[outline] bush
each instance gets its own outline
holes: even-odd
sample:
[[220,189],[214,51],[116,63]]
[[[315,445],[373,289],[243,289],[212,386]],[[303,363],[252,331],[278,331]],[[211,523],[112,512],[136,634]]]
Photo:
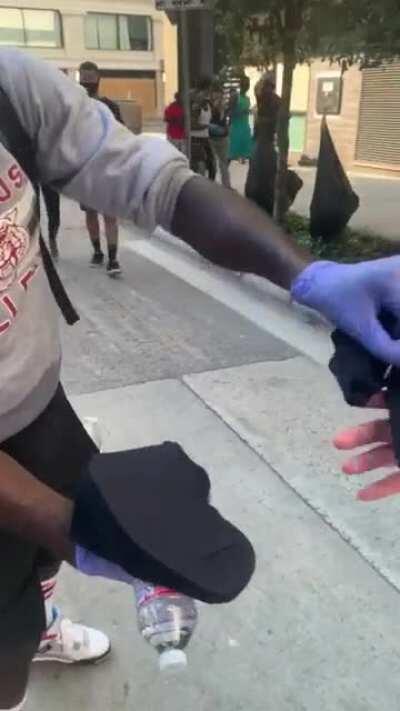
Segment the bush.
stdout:
[[400,244],[379,236],[365,230],[360,231],[348,228],[338,237],[334,240],[328,241],[321,239],[313,240],[309,231],[309,220],[291,211],[288,216],[287,223],[287,228],[299,244],[307,249],[318,259],[331,260],[345,262],[357,262],[391,256],[400,253]]

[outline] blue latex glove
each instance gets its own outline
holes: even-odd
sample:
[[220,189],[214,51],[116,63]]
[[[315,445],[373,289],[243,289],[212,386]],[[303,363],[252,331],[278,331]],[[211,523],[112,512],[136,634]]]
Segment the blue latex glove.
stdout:
[[75,566],[77,570],[86,575],[94,577],[101,577],[119,582],[125,583],[129,585],[133,585],[133,577],[124,571],[121,567],[95,555],[81,546],[76,546],[75,551]]
[[297,278],[292,287],[292,298],[299,303],[317,310],[340,329],[358,341],[371,353],[385,362],[400,366],[400,341],[394,341],[381,325],[377,318],[384,308],[400,320],[400,256],[351,265],[322,261],[310,264]]

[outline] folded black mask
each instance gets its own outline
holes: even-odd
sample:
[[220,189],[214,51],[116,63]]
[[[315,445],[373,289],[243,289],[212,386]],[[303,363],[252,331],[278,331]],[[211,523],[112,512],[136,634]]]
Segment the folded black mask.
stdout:
[[205,471],[191,460],[179,445],[167,442],[161,445],[130,451],[95,456],[78,490],[70,537],[78,544],[99,556],[119,565],[132,576],[177,590],[193,598],[210,603],[221,603],[231,601],[245,588],[252,576],[255,566],[255,555],[251,545],[245,536],[210,504],[210,480]]

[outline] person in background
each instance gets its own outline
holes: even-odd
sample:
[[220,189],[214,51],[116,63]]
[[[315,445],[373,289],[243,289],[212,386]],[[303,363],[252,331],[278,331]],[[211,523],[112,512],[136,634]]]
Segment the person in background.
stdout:
[[[255,91],[257,103],[257,111],[254,136],[255,142],[252,156],[250,161],[248,174],[245,189],[245,195],[272,216],[274,210],[276,177],[278,165],[278,155],[276,149],[276,137],[281,101],[280,97],[275,93],[275,82],[273,74],[265,73],[256,86]],[[289,170],[287,177],[287,203],[290,208],[298,193],[303,186],[303,182],[294,170]]]
[[220,170],[222,184],[227,188],[231,188],[231,184],[229,168],[229,114],[226,106],[222,89],[218,87],[211,93],[211,105],[212,109],[211,122],[209,126],[209,133],[210,143]]
[[214,153],[211,147],[209,136],[209,128],[212,116],[212,110],[210,98],[211,86],[211,79],[205,78],[198,82],[197,88],[192,92],[191,99],[191,167],[197,173],[203,175],[207,173],[210,180],[215,182],[216,174],[216,163]]
[[281,99],[275,91],[275,80],[273,74],[267,72],[260,79],[255,88],[255,93],[257,104],[257,112],[255,124],[255,139],[260,140],[265,144],[274,144],[276,137],[279,113],[281,105]]
[[250,81],[247,76],[241,78],[240,87],[240,93],[236,100],[231,107],[231,118],[230,145],[229,156],[230,160],[240,161],[242,163],[250,159],[252,152],[252,138],[250,124],[250,115],[251,109],[250,100],[247,95],[250,88]]
[[233,111],[237,103],[239,98],[239,94],[235,87],[231,87],[229,91],[228,108],[228,113],[231,121],[232,117]]
[[[119,123],[123,124],[122,118],[119,107],[116,103],[105,97],[100,97],[98,93],[100,81],[100,72],[98,66],[91,62],[84,62],[80,67],[80,84],[84,87],[91,98],[100,101],[107,106]],[[121,275],[121,268],[117,258],[119,239],[119,233],[118,222],[116,218],[108,215],[103,215],[108,252],[107,274],[111,277],[115,277]],[[103,266],[104,262],[104,254],[101,247],[100,236],[100,225],[98,212],[81,204],[81,208],[86,214],[86,224],[94,252],[91,261],[91,266],[94,268]]]
[[58,261],[59,253],[57,239],[58,233],[60,226],[60,195],[47,185],[42,185],[42,193],[46,208],[48,220],[48,233],[50,253],[54,261]]
[[164,119],[167,129],[167,138],[177,149],[183,153],[186,153],[185,138],[186,137],[185,130],[185,119],[184,110],[180,94],[176,92],[174,101],[172,102],[165,108]]

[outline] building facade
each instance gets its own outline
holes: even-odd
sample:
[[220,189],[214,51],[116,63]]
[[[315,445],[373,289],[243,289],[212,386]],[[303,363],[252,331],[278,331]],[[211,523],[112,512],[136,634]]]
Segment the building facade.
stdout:
[[153,118],[161,115],[166,102],[170,100],[177,87],[177,41],[176,30],[165,15],[156,11],[154,0],[115,0],[112,4],[107,0],[0,0],[0,46],[17,46],[40,56],[54,64],[75,79],[81,61],[90,60],[99,65],[102,76],[101,92],[113,99],[135,101],[141,105],[144,116]]
[[319,149],[321,121],[324,113],[326,111],[330,130],[340,157],[345,167],[352,168],[355,160],[362,81],[362,73],[358,67],[352,67],[343,76],[339,67],[326,62],[314,61],[310,68],[309,100],[306,135],[304,153],[311,158],[317,158]]
[[311,158],[317,158],[320,140],[320,130],[322,115],[326,112],[330,129],[341,160],[347,169],[368,169],[400,174],[400,62],[396,61],[374,68],[361,70],[358,66],[351,67],[342,75],[338,68],[328,63],[314,61],[310,67],[309,98],[304,153]]

